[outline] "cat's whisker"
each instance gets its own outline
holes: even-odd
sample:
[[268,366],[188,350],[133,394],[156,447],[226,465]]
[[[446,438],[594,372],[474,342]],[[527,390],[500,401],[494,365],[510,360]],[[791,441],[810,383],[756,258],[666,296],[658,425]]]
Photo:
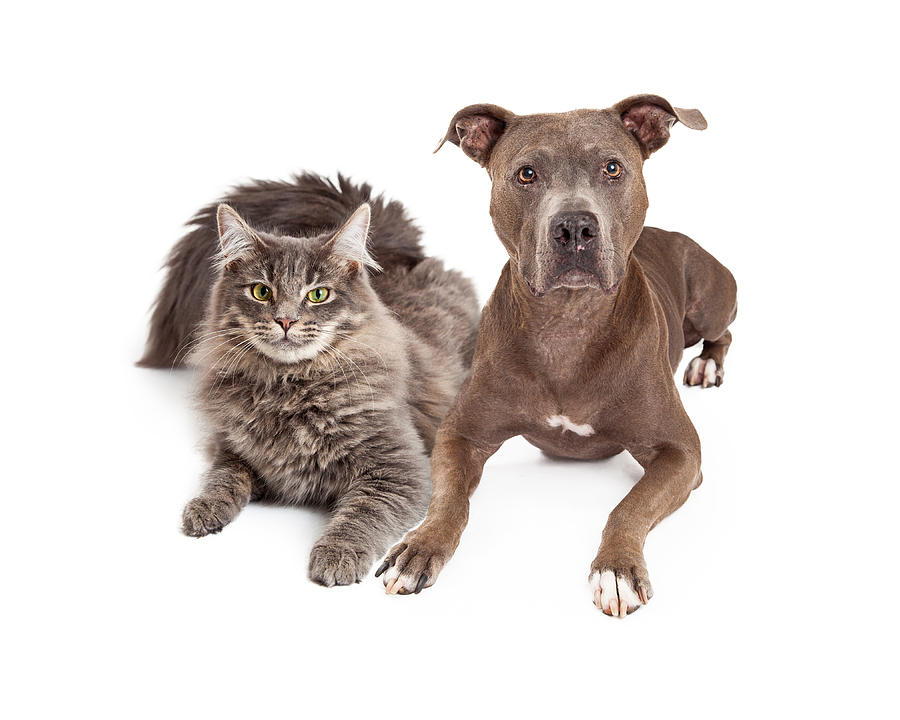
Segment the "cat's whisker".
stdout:
[[[336,390],[336,376],[337,368],[333,368],[330,377],[333,383],[333,390]],[[329,354],[327,348],[323,346],[322,351],[326,353],[330,357],[334,357]],[[339,367],[339,363],[338,364]]]
[[179,359],[180,358],[189,354],[189,348],[217,336],[222,336],[230,334],[241,335],[242,331],[236,328],[230,328],[228,329],[221,329],[204,333],[191,339],[183,344],[178,350],[173,360],[171,369],[174,369]]
[[348,377],[338,357],[335,352],[335,348],[329,343],[323,340],[324,345],[322,349],[332,358],[333,358],[338,367],[341,371],[345,379],[345,383],[346,383],[351,396],[351,401],[353,398],[352,385],[351,385]]
[[201,360],[216,352],[220,348],[233,342],[233,345],[219,354],[208,368],[208,373],[213,373],[216,367],[221,365],[228,357],[231,353],[235,351],[244,344],[253,340],[253,336],[245,333],[240,336],[228,338],[211,349],[199,358]]
[[252,340],[248,339],[243,341],[231,349],[221,358],[220,363],[221,370],[217,374],[221,381],[230,376],[234,367],[234,362],[242,355],[244,350],[248,349],[252,344]]
[[[374,395],[371,385],[362,369],[349,357],[332,344],[326,343],[336,361],[340,364],[340,358],[347,362],[350,369],[354,376],[354,384],[358,386],[361,385],[360,376],[357,372],[357,368],[369,387],[374,404]],[[349,379],[348,386],[349,388]]]
[[[329,357],[332,362],[332,378],[335,378],[338,368],[344,377],[351,399],[353,399],[353,384],[351,384],[340,358],[336,352],[335,346],[323,338],[321,333],[317,329],[316,336],[322,341],[322,346],[321,350]],[[354,373],[355,384],[359,384],[358,376]]]
[[253,347],[254,338],[250,337],[237,345],[231,348],[219,358],[212,367],[212,370],[225,365],[226,361],[228,362],[227,368],[215,372],[218,378],[211,389],[210,393],[215,392],[229,375],[235,366],[235,362],[245,355]]
[[[330,377],[332,379],[333,389],[336,390],[336,384],[337,386],[336,377],[337,368],[341,366],[336,362],[337,367],[333,367]],[[328,352],[327,348],[323,347],[322,350],[330,358],[334,357]],[[342,373],[343,371],[341,367]]]
[[372,346],[362,342],[348,334],[337,331],[334,331],[334,334],[343,339],[360,345],[368,349],[378,356],[383,367],[387,370],[387,364],[380,352],[379,352],[374,348]]
[[[221,347],[241,338],[246,336],[245,332],[240,335],[233,337],[229,337],[224,341],[209,350],[197,359],[198,364],[215,352]],[[212,370],[223,358],[219,358],[213,365],[213,368],[209,368]],[[223,357],[225,357],[234,348],[230,348],[224,353]],[[242,344],[246,340],[242,340],[238,345]]]
[[[221,359],[221,364],[224,364],[230,355],[233,357],[239,353],[242,349],[251,347],[254,343],[254,337],[249,337],[247,338],[228,350]],[[231,371],[231,364],[223,371],[227,376]]]
[[222,338],[227,342],[228,339],[240,337],[244,335],[244,332],[238,329],[230,329],[232,330],[215,331],[198,338],[185,346],[185,350],[191,345],[195,346],[188,352],[195,352],[202,344]]
[[353,366],[359,369],[369,388],[371,396],[373,413],[375,410],[375,406],[374,391],[366,373],[362,369],[355,361],[332,345],[331,346],[332,349],[351,364],[351,368],[355,375],[355,370],[353,370]]
[[236,370],[242,360],[253,348],[252,339],[238,355],[234,361],[233,368],[231,367],[227,370],[226,376],[230,373],[232,382],[232,388],[235,383],[236,373],[232,373],[232,369]]

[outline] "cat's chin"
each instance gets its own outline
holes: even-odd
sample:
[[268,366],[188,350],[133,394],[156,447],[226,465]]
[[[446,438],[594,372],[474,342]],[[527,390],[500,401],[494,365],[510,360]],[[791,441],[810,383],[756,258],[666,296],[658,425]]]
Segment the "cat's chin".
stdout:
[[299,343],[288,341],[264,342],[259,348],[266,356],[275,361],[284,364],[293,364],[308,361],[318,356],[322,349],[322,343],[316,340],[308,343]]

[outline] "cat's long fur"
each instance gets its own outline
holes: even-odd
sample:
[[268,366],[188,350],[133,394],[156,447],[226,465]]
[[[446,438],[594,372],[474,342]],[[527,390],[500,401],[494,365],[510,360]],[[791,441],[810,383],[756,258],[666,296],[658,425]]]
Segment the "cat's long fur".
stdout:
[[[169,276],[158,301],[147,355],[163,357],[168,365],[172,351],[192,337],[191,363],[199,368],[199,401],[211,429],[211,463],[200,495],[185,506],[183,531],[196,537],[220,531],[252,499],[264,497],[282,503],[327,505],[332,511],[332,520],[310,554],[309,575],[326,586],[358,581],[395,538],[422,518],[430,490],[427,458],[440,422],[470,367],[478,317],[478,303],[471,283],[455,271],[446,271],[438,260],[422,257],[417,233],[398,204],[375,200],[368,256],[364,243],[357,254],[385,268],[369,277],[365,262],[334,262],[333,248],[342,231],[306,232],[290,212],[306,220],[333,212],[332,226],[344,221],[357,200],[369,197],[368,187],[356,188],[341,177],[338,188],[308,174],[290,183],[259,183],[236,190],[234,198],[261,211],[269,207],[282,227],[270,234],[249,226],[233,210],[226,213],[240,237],[234,244],[244,254],[211,260],[218,232],[202,257],[203,273],[187,259],[209,240],[208,208],[198,215],[205,223],[181,240],[170,257]],[[292,337],[329,338],[311,358],[287,363],[249,340],[279,335],[277,315],[282,309],[252,301],[247,285],[261,279],[280,289],[284,298],[302,297],[313,277],[340,293],[334,314],[301,303],[290,309],[297,318]],[[198,330],[189,325],[195,309],[183,306],[207,294],[205,317]],[[209,285],[178,296],[179,289],[209,277]],[[310,193],[318,199],[312,211],[296,200]]]
[[[324,230],[337,228],[362,203],[369,202],[371,209],[370,249],[384,270],[412,267],[425,258],[420,242],[421,232],[409,219],[402,204],[379,196],[373,198],[369,184],[355,185],[339,173],[337,184],[315,174],[303,173],[287,181],[255,181],[235,187],[223,199],[254,227],[275,228],[286,235],[299,236],[314,235]],[[192,228],[172,249],[166,261],[167,277],[154,305],[145,352],[138,364],[145,367],[170,368],[184,363],[184,350],[202,320],[214,276],[211,260],[219,248],[216,226],[217,202],[201,209],[188,223]]]

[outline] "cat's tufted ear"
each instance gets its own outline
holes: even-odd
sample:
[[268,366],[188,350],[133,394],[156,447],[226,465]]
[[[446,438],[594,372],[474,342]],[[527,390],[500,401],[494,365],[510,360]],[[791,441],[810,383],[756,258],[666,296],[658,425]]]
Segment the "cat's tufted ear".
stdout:
[[217,209],[217,222],[220,245],[220,251],[217,259],[219,266],[227,269],[236,261],[243,257],[261,241],[257,234],[232,207],[226,204],[220,204]]
[[515,116],[515,114],[499,106],[488,104],[476,104],[464,108],[455,114],[449,125],[447,132],[434,152],[438,151],[447,140],[460,147],[464,153],[484,167],[487,163],[494,146],[505,131],[508,124]]
[[612,109],[620,118],[624,126],[638,141],[645,159],[668,142],[671,127],[677,121],[692,129],[699,130],[706,130],[707,124],[701,112],[695,109],[685,109],[673,107],[669,102],[660,96],[644,94],[630,97],[614,105]]
[[354,269],[361,265],[377,270],[382,269],[368,251],[367,244],[371,215],[371,210],[368,203],[364,203],[357,209],[336,233],[326,244],[333,256],[346,260]]

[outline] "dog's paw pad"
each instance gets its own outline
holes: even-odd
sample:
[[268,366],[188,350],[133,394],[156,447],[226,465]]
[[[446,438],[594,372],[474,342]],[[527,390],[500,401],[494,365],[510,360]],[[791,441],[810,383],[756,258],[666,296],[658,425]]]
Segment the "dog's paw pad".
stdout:
[[648,602],[649,598],[649,591],[642,586],[635,588],[633,579],[628,577],[625,573],[618,573],[611,570],[593,571],[590,579],[590,583],[593,593],[594,604],[606,614],[615,617],[623,618]]
[[724,369],[719,367],[714,359],[708,358],[697,357],[690,362],[684,374],[684,384],[690,386],[700,385],[704,388],[721,385],[724,377]]

